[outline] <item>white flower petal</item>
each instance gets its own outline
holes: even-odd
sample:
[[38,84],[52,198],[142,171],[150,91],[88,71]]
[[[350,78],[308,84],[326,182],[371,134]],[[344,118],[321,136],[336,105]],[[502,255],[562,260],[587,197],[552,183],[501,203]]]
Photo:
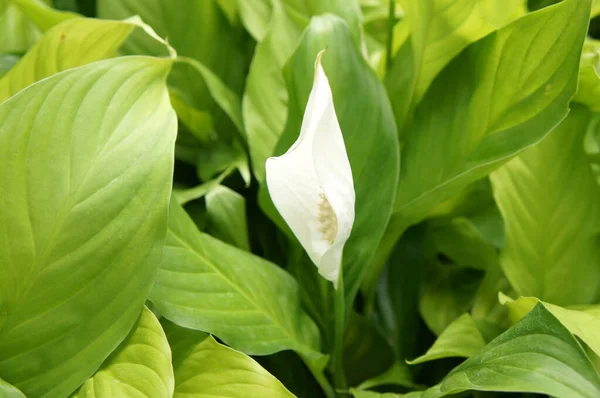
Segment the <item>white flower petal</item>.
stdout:
[[283,156],[267,159],[267,185],[274,204],[318,268],[320,274],[337,285],[344,245],[349,237],[354,220],[354,211],[355,197],[352,174],[344,143],[343,137],[336,115],[329,83],[320,62],[321,52],[315,66],[315,79],[304,115],[300,134],[297,140]]
[[268,159],[266,165],[266,174],[267,184],[271,198],[277,209],[308,254],[312,261],[316,264],[320,263],[323,255],[330,245],[327,241],[323,239],[319,229],[318,213],[321,189],[313,167],[311,148],[312,140],[306,140],[292,150],[281,156]]

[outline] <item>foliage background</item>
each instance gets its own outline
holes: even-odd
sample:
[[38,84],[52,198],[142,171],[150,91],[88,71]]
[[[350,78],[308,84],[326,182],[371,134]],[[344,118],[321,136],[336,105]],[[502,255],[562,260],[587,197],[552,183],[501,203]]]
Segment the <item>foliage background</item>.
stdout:
[[600,397],[600,163],[598,46],[600,4],[590,0],[271,0],[7,0],[0,1],[0,397],[309,397],[332,396],[330,355],[333,347],[333,288],[322,280],[270,201],[265,184],[265,158],[284,152],[296,139],[312,83],[315,54],[327,47],[324,63],[353,171],[357,198],[355,226],[344,253],[344,277],[348,319],[344,340],[344,370],[349,386],[334,393],[362,397],[521,396]]

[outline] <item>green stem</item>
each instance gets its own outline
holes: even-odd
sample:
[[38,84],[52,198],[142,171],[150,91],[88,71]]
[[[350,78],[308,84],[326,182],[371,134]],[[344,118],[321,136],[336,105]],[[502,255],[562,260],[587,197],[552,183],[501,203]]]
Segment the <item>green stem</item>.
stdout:
[[392,51],[393,53],[393,41],[394,31],[393,33],[395,22],[395,0],[389,0],[389,5],[388,28],[388,33],[386,51],[386,72],[389,71],[392,64],[393,56]]
[[328,380],[325,376],[322,370],[318,369],[318,367],[311,361],[304,358],[303,359],[306,365],[322,389],[325,394],[326,398],[335,398],[335,393],[333,388]]
[[344,290],[343,271],[341,268],[338,283],[338,287],[335,293],[334,304],[334,312],[335,320],[334,331],[335,329],[334,342],[333,361],[334,367],[334,384],[337,391],[345,390],[347,389],[347,385],[343,369],[343,345],[345,326],[345,301]]

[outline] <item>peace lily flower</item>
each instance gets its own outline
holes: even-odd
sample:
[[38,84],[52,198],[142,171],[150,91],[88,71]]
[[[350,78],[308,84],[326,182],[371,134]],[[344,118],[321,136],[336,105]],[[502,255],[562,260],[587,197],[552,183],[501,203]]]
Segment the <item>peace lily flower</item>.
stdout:
[[352,173],[343,138],[334,107],[330,86],[320,61],[324,50],[316,57],[314,81],[303,119],[299,137],[286,153],[281,156],[269,158],[266,163],[266,179],[269,192],[275,206],[308,254],[322,276],[333,283],[336,289],[338,284],[343,248],[350,235],[354,219],[355,196]]

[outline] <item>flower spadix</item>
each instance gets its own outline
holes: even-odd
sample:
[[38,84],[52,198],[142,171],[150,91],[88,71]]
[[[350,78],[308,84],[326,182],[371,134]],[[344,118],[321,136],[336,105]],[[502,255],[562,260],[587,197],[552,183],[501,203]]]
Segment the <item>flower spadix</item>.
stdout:
[[344,245],[349,238],[354,219],[355,195],[351,167],[347,154],[341,129],[336,116],[330,85],[321,63],[322,52],[316,57],[314,81],[302,122],[299,137],[283,156],[269,158],[266,163],[266,178],[268,189],[274,205],[304,248],[322,276],[333,283],[337,287]]

